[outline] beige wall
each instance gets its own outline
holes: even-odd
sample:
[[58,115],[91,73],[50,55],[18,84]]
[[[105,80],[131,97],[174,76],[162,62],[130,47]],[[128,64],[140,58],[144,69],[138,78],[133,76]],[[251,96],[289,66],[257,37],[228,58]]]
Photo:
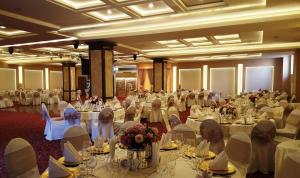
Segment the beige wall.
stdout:
[[[23,66],[22,64],[23,72],[23,82],[22,87],[29,87],[29,89],[33,89],[37,87],[37,86],[34,85],[43,86],[40,88],[45,88],[45,68],[49,68],[49,72],[54,71],[62,71],[62,66],[56,65],[52,65],[34,64],[24,64]],[[18,70],[18,65],[9,65],[5,63],[0,62],[0,68],[5,69],[14,69],[16,72],[16,76],[14,81],[10,79],[9,78],[9,82],[13,82],[9,85],[12,86],[15,84],[17,88],[19,86],[19,82],[18,75],[19,75]],[[42,75],[38,75],[40,76],[36,78],[35,76],[31,77],[26,77],[25,75],[25,71],[27,70],[38,70],[43,72],[43,78],[39,77]],[[0,72],[0,78],[4,78],[6,79],[8,78],[4,76],[7,74],[1,74]],[[49,83],[51,83],[50,80],[50,74],[49,77]],[[0,90],[2,90],[1,87]]]
[[63,76],[62,71],[50,71],[49,74],[50,72],[49,77],[49,89],[61,88],[63,87],[62,74]]
[[182,88],[186,89],[199,90],[202,88],[202,72],[201,68],[196,68],[194,69],[180,69],[179,72],[179,84],[180,84]]
[[16,69],[2,68],[0,68],[0,79],[1,83],[0,87],[0,91],[3,90],[15,90],[16,88]]
[[43,70],[35,70],[25,69],[23,75],[24,73],[24,81],[23,81],[25,89],[44,89],[44,74]]
[[[289,88],[283,85],[286,84],[286,80],[289,80],[289,76],[288,78],[283,78],[283,58],[265,59],[261,58],[259,59],[237,60],[230,60],[210,61],[188,62],[181,62],[176,64],[177,66],[177,70],[183,69],[202,68],[204,64],[205,65],[208,65],[208,87],[209,89],[210,79],[210,68],[218,68],[231,67],[235,67],[235,71],[237,71],[237,68],[238,64],[243,64],[244,69],[243,82],[243,91],[245,88],[245,69],[246,67],[257,66],[273,66],[274,68],[274,90],[282,90],[287,88]],[[235,88],[237,88],[237,72],[235,72]],[[178,70],[177,73],[179,73]],[[179,80],[177,83],[178,84]]]

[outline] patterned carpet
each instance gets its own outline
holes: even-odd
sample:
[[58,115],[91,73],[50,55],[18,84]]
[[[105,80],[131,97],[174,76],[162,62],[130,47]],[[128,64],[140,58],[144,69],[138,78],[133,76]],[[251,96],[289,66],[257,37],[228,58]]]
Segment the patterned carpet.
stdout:
[[[38,166],[41,173],[47,168],[49,155],[50,155],[58,159],[61,155],[59,141],[52,141],[50,142],[45,140],[43,134],[45,124],[42,119],[39,113],[39,107],[26,106],[10,109],[0,110],[0,166],[0,178],[4,178],[6,177],[3,159],[3,155],[5,147],[12,138],[18,137],[23,138],[30,142],[37,154]],[[247,176],[249,178],[273,178],[273,175],[264,175],[260,173],[255,173],[255,174]],[[183,123],[186,121],[189,111],[183,112],[179,114]],[[155,123],[151,126],[159,127],[160,133],[166,132],[166,129],[160,124]],[[49,109],[50,112],[55,114],[57,111],[57,106],[53,106]]]

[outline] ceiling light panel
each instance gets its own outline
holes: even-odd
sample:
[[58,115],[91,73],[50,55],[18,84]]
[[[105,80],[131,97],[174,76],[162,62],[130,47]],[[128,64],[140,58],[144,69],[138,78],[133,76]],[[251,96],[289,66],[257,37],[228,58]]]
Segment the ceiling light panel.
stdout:
[[54,0],[54,1],[69,7],[73,9],[77,9],[75,10],[86,8],[102,5],[106,4],[100,0]]
[[241,40],[239,39],[236,39],[232,40],[219,40],[219,43],[222,44],[228,44],[241,43]]
[[173,44],[181,44],[179,41],[175,40],[167,40],[163,41],[156,41],[159,43],[164,45]]
[[54,52],[67,52],[68,50],[61,48],[47,47],[43,47],[39,48],[33,49],[39,51]]
[[131,18],[130,16],[116,9],[108,9],[106,10],[102,10],[90,12],[88,12],[88,14],[101,20],[106,21],[118,20]]
[[184,44],[175,44],[171,45],[167,45],[167,47],[172,48],[177,48],[184,47],[188,47]]
[[142,16],[147,16],[163,14],[175,12],[163,1],[154,1],[156,2],[152,2],[135,5],[128,6],[128,8],[129,8],[137,13]]
[[229,39],[239,39],[239,34],[232,34],[228,35],[219,35],[213,37],[218,40]]
[[213,45],[213,43],[209,41],[205,42],[192,42],[192,45],[195,46],[202,46]]
[[204,42],[209,40],[205,37],[199,37],[197,38],[188,38],[184,39],[185,41],[190,42]]

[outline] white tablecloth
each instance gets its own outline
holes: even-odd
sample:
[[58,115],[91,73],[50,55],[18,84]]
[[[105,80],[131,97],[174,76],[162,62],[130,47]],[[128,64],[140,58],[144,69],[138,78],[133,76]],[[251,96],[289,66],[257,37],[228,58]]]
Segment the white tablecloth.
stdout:
[[[236,124],[230,124],[232,125],[226,124],[221,124],[222,129],[223,129],[224,134],[225,138],[226,136],[230,136],[239,132],[243,132],[249,135],[250,136],[253,129],[255,125],[255,124],[250,125]],[[193,129],[198,134],[200,134],[200,129],[201,121],[203,120],[193,119],[189,117],[188,117],[186,122],[186,126],[187,125]]]
[[[86,123],[88,131],[91,133],[91,129],[93,124],[96,125],[98,125],[98,117],[100,113],[101,112],[94,112],[91,111],[87,112],[78,112],[80,113],[80,117],[81,121]],[[119,110],[114,110],[114,122],[124,122],[125,113],[124,109],[117,109]]]
[[279,178],[277,175],[283,161],[286,157],[288,153],[292,153],[298,151],[300,151],[300,140],[291,140],[293,141],[289,141],[283,142],[277,145],[275,156],[275,178]]
[[[99,160],[96,168],[94,172],[95,175],[101,177],[113,177],[124,178],[122,177],[131,178],[162,178],[160,177],[167,178],[195,178],[197,174],[197,173],[192,167],[192,162],[191,160],[180,157],[178,159],[178,151],[168,151],[164,152],[159,152],[161,159],[160,164],[157,170],[147,170],[129,171],[126,173],[120,168],[116,168],[111,170],[107,170],[106,164],[108,164],[109,163],[102,161],[104,160]],[[126,151],[124,150],[120,152],[119,148],[117,151],[116,149],[116,157],[122,159],[122,158],[126,158]],[[240,175],[238,170],[235,174],[231,175],[231,178],[240,178]],[[162,176],[162,171],[160,171],[166,167],[168,167],[164,174]],[[173,165],[174,167],[171,166]]]

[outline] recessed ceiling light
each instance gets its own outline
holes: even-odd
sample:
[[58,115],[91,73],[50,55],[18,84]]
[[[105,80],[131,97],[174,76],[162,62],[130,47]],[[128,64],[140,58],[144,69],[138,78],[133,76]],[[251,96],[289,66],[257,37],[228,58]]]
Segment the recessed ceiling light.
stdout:
[[7,27],[3,26],[0,26],[1,29],[5,29]]
[[109,8],[107,11],[107,14],[112,14],[112,12]]
[[154,5],[151,1],[148,5],[149,8],[153,8],[154,6]]

